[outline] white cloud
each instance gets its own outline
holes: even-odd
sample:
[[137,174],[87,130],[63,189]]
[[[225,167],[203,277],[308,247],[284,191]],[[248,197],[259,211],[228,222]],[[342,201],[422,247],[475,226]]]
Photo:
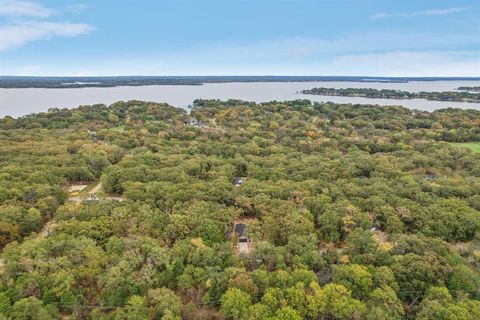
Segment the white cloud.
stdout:
[[[130,75],[134,74],[151,75],[230,75],[234,74],[241,75],[346,75],[369,76],[480,76],[480,52],[452,48],[470,47],[478,42],[478,35],[465,35],[445,34],[441,36],[424,34],[388,34],[384,33],[370,36],[351,36],[333,40],[310,38],[292,38],[268,40],[248,43],[231,43],[205,44],[194,49],[180,51],[175,49],[149,55],[121,54],[106,58],[85,59],[76,64],[67,62],[55,61],[43,66],[41,70],[10,64],[7,69],[0,72],[4,74],[55,75]],[[387,52],[383,51],[385,42],[391,43]],[[44,62],[33,60],[30,64],[41,64]],[[0,51],[2,42],[0,29]]]
[[453,8],[437,9],[427,10],[421,13],[421,15],[432,16],[442,15],[446,15],[456,13],[463,12],[467,10],[469,8],[465,7],[451,7]]
[[10,25],[2,26],[0,28],[0,52],[19,47],[33,41],[46,40],[56,37],[74,37],[88,33],[94,29],[87,24],[75,23],[40,22],[23,22]]
[[53,63],[41,67],[33,66],[16,66],[11,65],[0,71],[0,73],[16,75],[62,75],[78,76],[107,75],[130,75],[134,74],[151,75],[315,75],[360,76],[388,76],[411,77],[417,76],[460,77],[480,77],[480,52],[456,51],[392,51],[384,53],[364,54],[337,54],[331,57],[307,62],[295,60],[271,61],[265,59],[223,60],[214,59],[210,60],[196,56],[160,56],[156,58],[128,57],[118,57],[111,59],[87,60],[80,63],[81,67],[67,63]]
[[53,9],[45,7],[45,6],[38,2],[31,1],[9,0],[0,0],[0,16],[13,17],[19,17],[42,18],[46,18],[51,16],[57,13],[57,11]]
[[374,19],[397,18],[411,18],[421,16],[441,16],[453,14],[463,12],[468,10],[468,7],[449,7],[451,8],[435,9],[420,11],[408,12],[386,13],[379,13],[371,16],[370,18]]
[[397,76],[467,76],[478,77],[480,74],[480,52],[476,51],[423,51],[419,52],[413,51],[393,51],[393,52],[369,54],[361,54],[341,55],[333,58],[330,65],[325,71],[348,75]]
[[[90,74],[103,75],[129,75],[133,74],[154,75],[264,75],[310,75],[365,76],[397,76],[401,77],[414,76],[436,76],[440,77],[453,76],[467,76],[476,77],[480,76],[480,52],[446,51],[392,51],[384,53],[364,54],[344,54],[338,53],[332,56],[307,61],[275,58],[269,60],[263,56],[254,57],[250,56],[246,59],[207,59],[202,52],[199,56],[178,56],[162,56],[157,58],[143,59],[131,57],[119,58],[112,61],[106,61],[82,65],[82,70],[90,69]],[[81,70],[69,70],[68,74],[76,74]]]
[[[59,13],[56,9],[50,8],[37,1],[11,0],[0,0],[0,17],[7,17],[6,22],[0,26],[0,52],[20,47],[32,41],[47,40],[57,37],[74,37],[88,33],[94,29],[90,26],[82,23],[56,22],[51,22],[49,18]],[[72,12],[79,12],[87,7],[83,5],[73,5],[64,10]]]
[[65,10],[66,12],[75,13],[79,13],[83,12],[89,8],[89,6],[84,4],[74,4],[66,6]]
[[333,56],[358,55],[376,52],[398,52],[402,51],[417,52],[435,51],[439,52],[463,47],[474,46],[478,47],[479,39],[478,35],[474,34],[459,35],[455,34],[422,34],[388,33],[374,33],[366,35],[352,35],[334,39],[304,38],[291,38],[266,40],[246,43],[236,42],[196,46],[194,50],[163,52],[158,58],[170,65],[180,61],[189,65],[193,62],[198,65],[204,65],[214,61],[225,64],[235,65],[246,62],[261,63],[267,65],[308,64],[320,61],[325,62]]

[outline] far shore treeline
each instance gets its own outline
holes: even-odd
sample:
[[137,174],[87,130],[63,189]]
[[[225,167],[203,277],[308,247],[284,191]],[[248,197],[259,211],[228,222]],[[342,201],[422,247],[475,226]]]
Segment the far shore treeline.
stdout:
[[368,76],[364,77],[356,76],[124,76],[92,77],[43,77],[21,76],[0,76],[0,88],[73,88],[96,87],[137,86],[166,85],[201,85],[207,83],[250,82],[309,82],[313,81],[324,82],[334,82],[405,83],[412,81],[478,81],[480,78],[466,77],[374,77]]
[[333,96],[358,97],[373,98],[396,99],[423,99],[437,101],[444,101],[467,102],[477,103],[480,102],[480,93],[472,92],[464,92],[467,90],[472,89],[472,87],[463,87],[462,91],[430,92],[420,91],[422,92],[411,92],[398,90],[388,89],[358,88],[337,89],[333,88],[320,87],[301,91],[304,94]]

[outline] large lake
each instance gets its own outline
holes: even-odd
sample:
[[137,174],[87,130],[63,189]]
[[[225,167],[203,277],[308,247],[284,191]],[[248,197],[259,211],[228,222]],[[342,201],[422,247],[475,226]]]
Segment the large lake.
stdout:
[[480,86],[480,81],[412,81],[407,83],[349,82],[258,82],[210,83],[199,86],[168,85],[154,86],[95,88],[65,89],[0,89],[0,117],[10,115],[15,117],[33,113],[45,111],[52,107],[65,108],[71,108],[82,105],[102,103],[109,104],[121,100],[140,100],[160,102],[165,102],[175,106],[185,108],[198,98],[225,99],[240,99],[249,101],[264,102],[274,100],[282,101],[286,100],[305,99],[322,102],[329,101],[340,103],[354,103],[388,105],[402,105],[408,108],[431,111],[442,108],[453,107],[480,110],[480,103],[469,103],[430,101],[419,99],[406,100],[400,99],[379,99],[306,95],[296,93],[302,90],[315,87],[395,89],[415,92],[422,91],[450,91],[460,86]]

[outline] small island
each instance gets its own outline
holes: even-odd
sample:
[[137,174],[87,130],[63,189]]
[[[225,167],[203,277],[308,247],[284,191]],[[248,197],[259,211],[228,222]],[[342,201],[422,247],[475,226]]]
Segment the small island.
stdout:
[[397,99],[423,99],[437,101],[471,102],[476,103],[480,102],[480,93],[462,92],[457,91],[439,92],[427,92],[423,91],[419,92],[412,92],[388,89],[381,89],[381,90],[369,88],[355,88],[337,89],[333,88],[319,87],[301,91],[301,93],[306,94],[332,96],[357,97],[374,98]]
[[456,90],[462,91],[475,92],[480,92],[480,86],[461,86],[460,88],[459,86]]

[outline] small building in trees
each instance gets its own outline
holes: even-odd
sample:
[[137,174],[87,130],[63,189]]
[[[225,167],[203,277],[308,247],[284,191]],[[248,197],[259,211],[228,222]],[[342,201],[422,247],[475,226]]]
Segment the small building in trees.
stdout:
[[237,178],[234,178],[232,182],[233,182],[234,186],[240,186],[244,183],[244,179],[240,177],[235,177]]
[[246,236],[242,236],[238,238],[238,250],[240,254],[248,254],[249,252],[249,248],[248,243],[249,245],[249,240]]
[[426,174],[425,177],[426,180],[429,181],[433,181],[435,179],[435,175],[431,174]]
[[187,126],[191,126],[199,128],[203,127],[202,126],[202,125],[201,121],[196,118],[191,118],[183,123]]
[[235,229],[236,234],[240,237],[240,236],[244,236],[245,234],[246,229],[246,225],[243,223],[236,223],[235,228]]
[[251,240],[245,234],[247,226],[243,223],[239,222],[235,224],[235,231],[237,238],[237,244],[238,254],[247,254],[250,252]]

